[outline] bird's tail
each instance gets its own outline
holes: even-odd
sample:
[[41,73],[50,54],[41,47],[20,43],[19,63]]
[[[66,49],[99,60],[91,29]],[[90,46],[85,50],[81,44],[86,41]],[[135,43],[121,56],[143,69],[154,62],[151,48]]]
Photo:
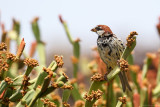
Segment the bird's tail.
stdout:
[[125,72],[120,72],[118,75],[120,79],[122,86],[123,92],[127,91],[126,90],[127,87],[131,92],[132,90],[128,82]]

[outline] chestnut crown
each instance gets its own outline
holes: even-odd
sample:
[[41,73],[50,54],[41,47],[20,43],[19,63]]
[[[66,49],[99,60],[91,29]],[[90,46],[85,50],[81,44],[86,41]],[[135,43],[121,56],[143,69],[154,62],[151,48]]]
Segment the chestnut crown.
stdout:
[[111,30],[108,26],[104,25],[98,25],[94,28],[90,30],[94,32],[96,32],[99,36],[103,37],[101,36],[108,36],[112,34],[113,34]]

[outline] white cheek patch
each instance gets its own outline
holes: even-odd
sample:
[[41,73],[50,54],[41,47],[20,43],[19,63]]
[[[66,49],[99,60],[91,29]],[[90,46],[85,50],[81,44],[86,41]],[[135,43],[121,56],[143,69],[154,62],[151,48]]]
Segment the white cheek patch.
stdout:
[[96,32],[98,33],[97,34],[101,36],[103,35],[105,31],[104,30],[100,30]]

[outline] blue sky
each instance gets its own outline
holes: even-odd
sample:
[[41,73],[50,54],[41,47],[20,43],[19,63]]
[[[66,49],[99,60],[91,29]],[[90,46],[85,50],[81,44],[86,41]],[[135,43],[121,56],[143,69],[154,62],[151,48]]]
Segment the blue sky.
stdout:
[[[91,32],[90,29],[98,24],[104,24],[109,26],[116,35],[124,41],[127,35],[132,31],[137,31],[139,34],[138,39],[138,43],[136,49],[137,53],[141,49],[145,51],[153,51],[158,49],[158,46],[160,49],[160,39],[158,38],[158,34],[155,26],[158,22],[158,16],[160,16],[160,0],[4,0],[0,0],[1,21],[6,25],[7,30],[11,29],[11,25],[13,17],[21,22],[22,29],[21,30],[21,37],[24,37],[26,42],[26,47],[28,50],[30,43],[34,38],[31,29],[30,21],[36,16],[39,16],[40,18],[39,22],[41,30],[42,38],[47,44],[47,50],[53,51],[58,48],[62,48],[71,50],[71,46],[67,40],[65,33],[62,26],[59,21],[58,15],[61,14],[68,24],[71,33],[74,38],[79,37],[81,40],[82,49],[82,53],[86,54],[86,53],[90,52],[91,47],[95,46],[96,44],[97,35]],[[64,51],[59,50],[60,53]]]

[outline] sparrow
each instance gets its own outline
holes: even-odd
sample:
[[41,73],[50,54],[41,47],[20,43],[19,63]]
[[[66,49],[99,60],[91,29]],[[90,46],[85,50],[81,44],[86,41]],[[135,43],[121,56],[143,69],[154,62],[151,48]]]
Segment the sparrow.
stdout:
[[[104,25],[98,25],[94,28],[90,30],[93,32],[94,32],[98,34],[97,45],[98,51],[102,60],[107,66],[107,72],[104,77],[107,81],[106,75],[116,67],[118,59],[119,61],[121,57],[125,48],[125,46],[121,40],[117,38],[117,37],[108,26]],[[118,75],[120,79],[122,86],[123,92],[125,92],[127,87],[130,91],[132,91],[132,90],[126,78],[127,78],[126,75],[121,72]]]

